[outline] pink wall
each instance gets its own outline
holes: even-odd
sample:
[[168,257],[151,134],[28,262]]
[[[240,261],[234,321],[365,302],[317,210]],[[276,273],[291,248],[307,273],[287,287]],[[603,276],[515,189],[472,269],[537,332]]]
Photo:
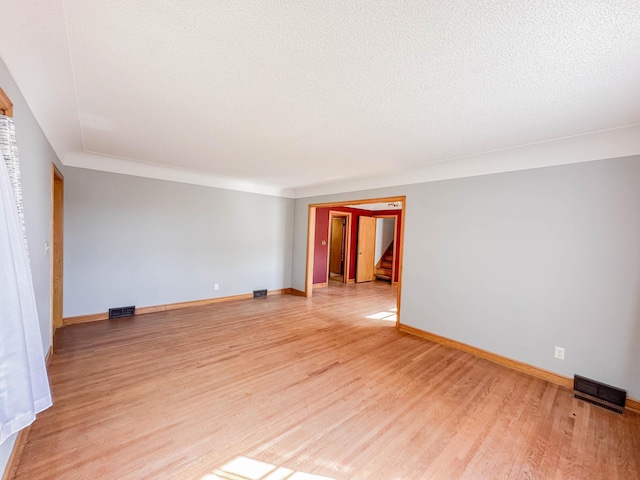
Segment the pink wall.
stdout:
[[[329,228],[329,209],[325,209],[317,208],[316,213],[315,229],[314,250],[313,275],[313,284],[322,283],[327,282],[327,259],[329,244],[328,234]],[[325,245],[321,245],[324,240]]]

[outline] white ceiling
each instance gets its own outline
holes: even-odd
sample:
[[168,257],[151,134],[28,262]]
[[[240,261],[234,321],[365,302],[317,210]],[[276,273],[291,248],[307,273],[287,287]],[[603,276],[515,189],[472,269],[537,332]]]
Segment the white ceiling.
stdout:
[[614,157],[640,153],[640,1],[589,1],[394,1],[372,2],[259,0],[254,2],[165,0],[149,2],[112,0],[0,0],[3,29],[0,53],[61,160],[68,165],[287,196],[301,196]]

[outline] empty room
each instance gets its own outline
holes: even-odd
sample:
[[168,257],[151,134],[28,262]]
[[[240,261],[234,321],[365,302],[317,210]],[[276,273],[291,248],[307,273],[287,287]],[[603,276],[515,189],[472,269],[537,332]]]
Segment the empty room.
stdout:
[[94,479],[298,480],[531,479],[640,479],[640,3],[636,1],[434,2],[402,1],[367,2],[37,1],[1,0],[0,5],[0,429],[0,472],[3,480]]

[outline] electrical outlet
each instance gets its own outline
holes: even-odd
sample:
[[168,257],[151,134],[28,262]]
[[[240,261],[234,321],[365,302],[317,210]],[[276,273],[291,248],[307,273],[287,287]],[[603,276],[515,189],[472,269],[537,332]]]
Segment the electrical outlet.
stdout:
[[555,355],[554,355],[556,359],[564,360],[565,356],[565,350],[563,347],[555,346]]
[[215,283],[217,284],[214,284],[214,290],[217,291],[219,290],[219,284]]

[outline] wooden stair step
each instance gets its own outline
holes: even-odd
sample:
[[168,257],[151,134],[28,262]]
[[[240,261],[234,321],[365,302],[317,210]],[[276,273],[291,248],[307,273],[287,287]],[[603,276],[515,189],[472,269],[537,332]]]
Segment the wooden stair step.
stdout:
[[377,279],[386,281],[391,282],[391,276],[378,274],[375,274],[375,275]]

